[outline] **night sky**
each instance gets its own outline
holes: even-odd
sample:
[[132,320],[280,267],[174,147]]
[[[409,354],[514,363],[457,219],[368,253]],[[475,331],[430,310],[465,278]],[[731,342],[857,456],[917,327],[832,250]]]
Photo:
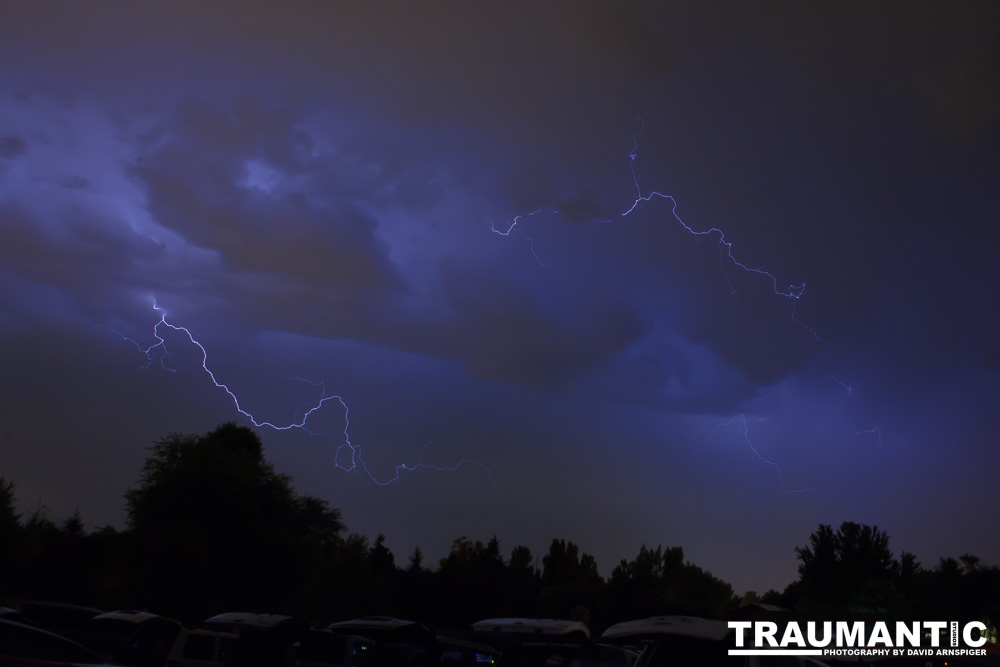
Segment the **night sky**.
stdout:
[[170,358],[152,349],[157,321],[187,328],[208,352],[208,367],[257,421],[290,425],[323,396],[320,381],[349,406],[351,448],[344,445],[345,409],[333,398],[308,417],[310,431],[260,429],[268,458],[304,492],[329,500],[354,531],[385,536],[400,562],[418,545],[433,564],[459,535],[544,552],[553,537],[569,539],[596,557],[603,574],[644,545],[680,545],[689,559],[742,590],[782,588],[797,576],[794,549],[821,523],[864,522],[887,529],[894,552],[913,551],[926,565],[967,552],[1000,563],[997,417],[1000,406],[1000,48],[997,3],[506,2],[445,3],[3,3],[0,14],[0,474],[14,480],[23,512],[43,501],[58,521],[79,508],[88,527],[123,524],[123,493],[136,482],[149,444],[171,432],[203,433],[228,420],[251,424],[201,367],[201,352],[182,333],[160,325]]

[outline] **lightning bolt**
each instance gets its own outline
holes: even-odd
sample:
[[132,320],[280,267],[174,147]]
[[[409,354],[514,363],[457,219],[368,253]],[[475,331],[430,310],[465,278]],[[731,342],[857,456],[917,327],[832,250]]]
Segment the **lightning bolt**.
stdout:
[[853,396],[853,388],[847,384],[831,374],[829,376],[833,381],[839,385],[846,391],[849,396]]
[[338,435],[330,432],[313,432],[308,425],[309,418],[323,408],[329,401],[338,404],[343,411],[344,427],[342,434],[342,441],[335,452],[334,463],[336,467],[347,472],[362,474],[379,486],[386,486],[400,479],[402,473],[421,470],[456,471],[465,466],[478,467],[485,471],[494,490],[496,485],[492,472],[485,464],[469,459],[461,459],[455,466],[441,466],[423,463],[422,458],[414,465],[403,463],[396,466],[394,476],[386,480],[379,480],[367,467],[363,459],[361,447],[351,442],[349,431],[350,427],[350,410],[343,397],[328,391],[325,381],[317,381],[296,377],[290,379],[308,384],[320,390],[319,399],[298,406],[292,421],[286,424],[281,424],[260,420],[242,406],[238,397],[227,385],[219,381],[214,373],[208,366],[208,354],[206,349],[194,336],[188,328],[169,323],[166,318],[166,313],[154,300],[153,307],[161,316],[153,328],[154,345],[144,348],[135,340],[119,333],[120,339],[134,344],[138,350],[146,356],[146,363],[141,369],[148,370],[159,361],[160,367],[172,373],[178,372],[165,339],[161,334],[161,327],[184,335],[201,353],[201,369],[210,379],[214,386],[228,395],[237,411],[259,430],[266,427],[276,431],[300,430],[314,436]]
[[[634,118],[639,122],[639,129],[631,135],[632,147],[627,156],[635,192],[635,199],[615,217],[605,219],[593,218],[594,222],[611,223],[618,219],[625,218],[654,200],[666,200],[670,202],[670,212],[677,224],[694,237],[718,237],[719,266],[733,296],[737,291],[724,265],[724,260],[743,271],[765,278],[774,294],[791,302],[791,318],[794,323],[804,329],[815,342],[842,349],[841,346],[826,340],[815,330],[797,317],[798,304],[805,292],[806,283],[782,285],[775,274],[763,268],[746,264],[734,254],[734,243],[728,239],[724,231],[717,227],[701,230],[696,229],[684,221],[678,213],[678,203],[674,196],[658,191],[644,192],[640,184],[636,166],[639,150],[639,137],[644,132],[645,124],[640,115]],[[780,465],[762,456],[750,439],[749,426],[746,415],[736,415],[727,422],[717,425],[704,444],[695,450],[693,457],[700,453],[718,430],[739,420],[744,425],[743,438],[757,459],[774,468],[784,493],[800,493],[816,490],[811,488],[789,490],[784,485]],[[544,266],[535,250],[534,239],[526,234],[521,222],[538,215],[548,213],[558,215],[560,210],[550,207],[543,207],[516,216],[504,230],[491,225],[491,232],[506,237],[516,232],[529,243],[530,251],[540,266]],[[854,429],[856,435],[876,434],[881,446],[881,430],[877,427],[865,430]],[[831,374],[830,378],[842,387],[850,396],[854,393],[852,388]]]
[[[817,491],[819,489],[812,487],[807,487],[792,489],[786,487],[781,468],[779,464],[763,456],[750,439],[750,427],[749,420],[753,419],[759,422],[766,422],[768,418],[751,415],[741,414],[734,415],[729,421],[719,422],[708,436],[704,444],[695,451],[692,460],[709,445],[712,439],[718,431],[735,423],[742,425],[742,435],[747,446],[756,459],[774,470],[782,492],[789,494],[797,494]],[[705,427],[699,428],[699,432]]]
[[[881,447],[882,445],[882,433],[880,427],[876,426],[866,429],[858,429],[855,425],[853,428],[855,435],[860,436],[872,434],[876,436],[878,445],[876,446]],[[846,391],[849,397],[853,398],[853,387],[847,384],[831,374],[828,376]]]
[[[823,339],[817,331],[797,318],[797,305],[805,291],[805,283],[781,287],[778,278],[772,273],[761,267],[752,267],[737,258],[733,252],[733,242],[728,240],[723,230],[717,227],[699,231],[684,221],[677,212],[678,203],[673,195],[655,191],[643,194],[636,169],[639,145],[638,138],[644,131],[645,126],[642,118],[637,116],[640,126],[639,130],[631,135],[633,147],[627,154],[636,195],[635,200],[616,217],[604,219],[592,218],[595,222],[610,223],[617,219],[624,218],[655,199],[666,200],[671,203],[671,214],[677,223],[693,237],[711,237],[717,234],[720,257],[720,267],[729,286],[731,294],[736,294],[736,289],[722,265],[722,259],[726,258],[735,266],[747,273],[752,273],[765,277],[770,284],[775,295],[788,299],[792,302],[791,320],[808,332],[815,342],[823,343],[836,347],[840,347]],[[497,229],[496,225],[491,225],[491,232],[503,236],[509,236],[516,231],[523,238],[529,242],[530,251],[540,266],[544,266],[534,248],[534,239],[526,234],[521,225],[522,220],[544,213],[559,214],[559,210],[551,207],[542,207],[535,210],[515,216],[506,229]]]
[[556,209],[547,207],[543,207],[533,211],[515,216],[513,220],[506,230],[498,229],[493,225],[491,225],[491,231],[496,234],[505,237],[516,231],[521,237],[529,242],[529,249],[539,266],[546,266],[542,262],[535,250],[533,238],[528,236],[519,225],[521,219],[531,217],[546,212],[558,215],[559,211]]
[[869,434],[874,434],[877,438],[877,446],[880,447],[882,446],[882,433],[880,427],[876,426],[868,429],[859,430],[855,428],[855,434],[858,436]]
[[[816,491],[816,488],[803,488],[790,490],[786,489],[780,466],[776,463],[762,456],[750,439],[749,432],[749,424],[745,415],[739,415],[742,419],[744,440],[756,458],[767,465],[773,467],[780,483],[781,490],[786,493],[793,494]],[[765,421],[764,419],[758,418],[759,421]]]

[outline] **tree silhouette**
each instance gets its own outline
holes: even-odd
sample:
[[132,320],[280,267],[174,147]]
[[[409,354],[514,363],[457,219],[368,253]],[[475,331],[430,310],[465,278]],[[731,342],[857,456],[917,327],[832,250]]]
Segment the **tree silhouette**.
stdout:
[[592,612],[591,607],[600,594],[604,583],[598,573],[596,563],[593,557],[585,553],[581,555],[578,545],[561,539],[552,539],[548,553],[542,558],[543,566],[541,579],[542,589],[538,598],[539,612],[546,616],[566,618],[573,617],[579,620],[588,620]]
[[534,557],[530,549],[525,546],[517,546],[512,551],[507,566],[507,584],[505,613],[514,616],[533,616],[536,612],[537,598],[541,585],[541,573],[534,565]]
[[[516,546],[505,563],[497,536],[485,543],[460,537],[432,572],[418,546],[401,569],[382,534],[372,542],[360,534],[345,535],[340,513],[318,498],[296,495],[289,477],[277,473],[264,457],[261,441],[252,430],[227,423],[202,436],[170,435],[153,445],[136,486],[126,493],[127,529],[106,526],[89,533],[79,511],[55,524],[41,502],[23,518],[15,511],[14,482],[0,476],[0,597],[60,600],[105,608],[144,608],[191,623],[221,611],[265,611],[329,621],[373,614],[391,614],[454,629],[491,616],[561,617],[587,621],[595,633],[615,622],[662,614],[682,614],[723,618],[740,603],[730,585],[685,559],[682,547],[641,547],[633,560],[622,560],[606,581],[599,575],[595,559],[572,542],[555,538],[540,560],[527,546]],[[992,621],[1000,614],[1000,568],[985,564],[973,554],[942,558],[932,569],[923,568],[914,555],[904,552],[894,561],[886,532],[874,526],[846,522],[837,531],[823,524],[796,550],[800,577],[782,592],[746,593],[742,602],[777,603],[805,611],[883,613],[902,619],[947,618],[985,621],[995,637]]]
[[155,444],[143,467],[138,487],[126,492],[128,523],[142,567],[135,572],[149,603],[176,617],[199,621],[207,614],[232,608],[268,611],[287,607],[301,587],[303,574],[338,540],[343,527],[339,511],[330,509],[322,499],[296,496],[289,477],[278,474],[264,458],[260,438],[251,430],[229,422],[202,436],[171,435]]
[[11,591],[16,581],[15,567],[17,563],[18,554],[16,550],[21,542],[21,527],[19,522],[20,516],[16,511],[15,504],[16,499],[15,492],[16,484],[12,481],[0,475],[0,594],[6,591]]
[[433,573],[423,566],[423,554],[418,545],[409,558],[407,566],[400,576],[400,585],[398,591],[398,599],[401,615],[406,618],[420,619],[429,622],[434,619],[437,606],[434,594]]
[[899,564],[895,562],[889,547],[889,536],[875,526],[844,522],[835,534],[829,525],[822,525],[809,537],[809,545],[795,549],[799,561],[799,585],[800,604],[805,607],[820,610],[840,610],[877,611],[886,609],[895,596],[895,580],[899,571]]
[[500,552],[499,542],[495,536],[486,546],[480,541],[472,541],[463,536],[453,542],[449,555],[440,560],[436,581],[436,589],[441,608],[438,617],[439,622],[454,626],[461,626],[489,616],[495,616],[503,612],[506,595],[506,567]]
[[395,601],[397,597],[396,592],[398,588],[399,571],[395,564],[395,557],[385,544],[385,538],[384,534],[379,534],[368,552],[368,567],[370,574],[370,583],[366,594],[373,608],[371,611],[393,616],[396,612]]
[[15,504],[16,498],[15,493],[16,483],[2,476],[0,476],[0,531],[0,535],[7,535],[7,531],[16,531],[19,527],[19,520],[20,516],[16,511]]
[[339,620],[364,615],[384,612],[369,595],[373,577],[370,558],[371,547],[367,538],[359,534],[353,533],[345,537],[335,548],[328,550],[328,558],[313,570],[313,577],[306,589],[311,593],[303,611],[313,617]]
[[685,561],[682,547],[675,547],[650,549],[643,545],[633,561],[622,560],[613,571],[608,585],[605,623],[611,623],[646,616],[679,613],[720,618],[738,603],[731,586],[691,563]]
[[924,609],[953,618],[965,620],[980,620],[981,614],[988,613],[996,615],[1000,598],[1000,569],[996,566],[984,566],[978,557],[968,554],[964,554],[957,559],[950,557],[941,557],[937,565],[930,571],[921,571],[918,577]]
[[425,571],[423,564],[423,555],[418,544],[415,548],[408,561],[407,572],[420,572]]

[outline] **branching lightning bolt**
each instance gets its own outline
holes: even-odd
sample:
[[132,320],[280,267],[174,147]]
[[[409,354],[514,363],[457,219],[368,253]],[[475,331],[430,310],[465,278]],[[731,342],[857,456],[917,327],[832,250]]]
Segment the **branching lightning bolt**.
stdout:
[[846,391],[849,396],[853,396],[853,388],[830,373],[829,376],[833,381],[839,385]]
[[718,423],[708,436],[704,444],[695,451],[693,458],[707,447],[714,435],[721,429],[736,423],[742,424],[743,430],[743,438],[755,458],[761,462],[773,468],[778,479],[782,492],[789,494],[796,494],[817,491],[818,489],[812,487],[788,489],[785,485],[781,468],[779,464],[763,456],[750,439],[750,432],[749,419],[754,419],[759,422],[766,422],[767,418],[743,414],[739,414],[726,421]]
[[526,234],[523,229],[519,226],[520,219],[531,217],[546,212],[558,215],[559,211],[555,208],[543,207],[533,211],[515,216],[513,220],[506,230],[497,229],[494,225],[491,225],[492,232],[501,236],[508,236],[514,231],[518,232],[521,237],[529,242],[529,249],[539,266],[545,266],[534,249],[534,239]]
[[880,427],[876,426],[875,427],[860,430],[855,428],[855,434],[859,436],[870,434],[874,434],[877,439],[877,446],[880,447],[882,446],[882,435]]
[[[794,323],[806,330],[814,341],[835,347],[840,346],[823,339],[818,332],[797,317],[798,303],[805,293],[805,283],[782,286],[775,274],[761,267],[750,266],[736,257],[733,251],[733,242],[728,240],[724,231],[717,227],[699,231],[684,221],[677,212],[678,204],[674,196],[657,191],[643,192],[636,169],[639,144],[639,136],[644,132],[644,122],[638,115],[635,119],[641,124],[637,132],[631,135],[632,149],[627,153],[633,184],[635,188],[635,200],[615,217],[606,219],[593,218],[594,222],[610,223],[617,219],[625,218],[644,205],[654,200],[669,200],[671,207],[671,214],[677,223],[692,236],[699,238],[718,235],[719,265],[732,294],[736,295],[736,289],[726,270],[723,260],[727,259],[734,266],[747,273],[754,273],[767,279],[774,294],[791,301],[791,318]],[[545,213],[559,214],[558,208],[543,207],[515,216],[505,230],[491,225],[491,231],[502,236],[509,236],[516,231],[529,243],[530,251],[540,266],[544,266],[536,251],[533,238],[527,235],[522,227],[522,222],[531,217]],[[744,439],[754,454],[761,462],[774,467],[784,492],[797,493],[816,490],[811,488],[786,490],[779,465],[763,457],[750,440],[748,423],[746,415],[737,415],[729,421],[717,426],[709,436],[708,441],[722,427],[740,419],[744,427]],[[865,430],[854,429],[856,435],[876,434],[881,445],[881,430],[877,427]],[[832,375],[829,376],[850,394],[854,393],[852,388]],[[695,457],[701,451],[700,447],[694,453]]]
[[[785,289],[780,288],[778,279],[774,274],[760,267],[751,267],[738,260],[733,254],[733,242],[726,240],[725,232],[719,228],[713,227],[707,230],[698,231],[686,223],[677,213],[678,204],[674,196],[656,191],[643,195],[635,166],[638,153],[638,138],[644,130],[644,123],[640,117],[635,117],[640,123],[640,130],[632,135],[633,147],[628,155],[633,183],[636,189],[636,198],[630,207],[619,215],[625,218],[643,203],[647,203],[656,198],[671,201],[671,213],[675,220],[690,234],[697,237],[718,234],[718,241],[720,256],[724,254],[733,264],[746,272],[753,273],[766,277],[770,281],[775,294],[791,300],[793,304],[791,316],[794,322],[808,331],[817,342],[825,342],[816,331],[797,319],[795,310],[798,301],[805,292],[805,283],[798,285],[791,284]],[[723,269],[724,274],[731,290],[735,295],[735,288]]]
[[[400,479],[401,473],[420,470],[455,471],[464,466],[478,467],[485,471],[495,491],[496,485],[492,472],[485,464],[469,459],[461,459],[455,466],[440,466],[422,463],[422,458],[414,465],[404,463],[396,466],[393,478],[382,481],[370,472],[362,457],[361,447],[351,442],[349,433],[350,423],[349,407],[340,395],[329,393],[324,381],[315,381],[297,377],[291,379],[312,385],[321,391],[320,397],[315,401],[299,406],[292,421],[288,425],[259,420],[242,406],[236,394],[225,384],[219,381],[207,364],[208,352],[186,327],[175,325],[167,321],[165,311],[154,301],[153,307],[161,316],[153,328],[153,338],[157,341],[145,349],[135,340],[120,334],[121,339],[132,343],[145,355],[147,362],[142,368],[148,370],[158,361],[163,369],[174,373],[180,370],[173,365],[173,360],[166,341],[160,332],[162,327],[184,335],[201,353],[201,368],[208,376],[214,385],[228,395],[237,411],[258,429],[268,428],[277,431],[300,430],[314,436],[337,435],[329,432],[314,432],[307,426],[310,416],[322,409],[329,402],[336,402],[344,412],[343,440],[335,452],[334,461],[335,466],[347,472],[362,473],[377,485],[386,486]],[[350,464],[341,463],[346,458]]]
[[742,415],[741,416],[744,429],[743,433],[745,441],[757,459],[768,465],[773,467],[779,480],[782,491],[786,493],[799,493],[816,491],[816,488],[786,489],[780,466],[776,463],[762,456],[750,440],[749,431],[749,424],[746,417]]
[[[882,447],[882,435],[880,427],[876,426],[866,429],[858,429],[856,426],[853,428],[855,435],[859,436],[871,434],[875,435],[877,439],[878,447]],[[853,387],[847,384],[831,374],[828,376],[846,391],[849,397],[853,397]]]
[[[643,205],[655,199],[668,200],[671,204],[671,213],[677,223],[691,235],[697,237],[706,237],[718,234],[718,244],[720,252],[720,267],[733,295],[737,291],[721,263],[722,258],[726,257],[735,266],[748,273],[754,273],[764,277],[769,281],[775,295],[788,299],[792,302],[791,318],[796,324],[805,329],[816,342],[832,344],[825,340],[812,328],[797,318],[797,305],[805,291],[805,283],[797,285],[791,284],[784,288],[780,287],[778,279],[774,274],[761,267],[752,267],[739,260],[733,253],[733,242],[727,240],[725,233],[722,229],[715,227],[706,230],[698,231],[683,220],[677,212],[678,204],[674,196],[656,191],[643,194],[636,170],[636,162],[638,154],[638,139],[644,130],[644,122],[640,116],[634,119],[640,122],[640,129],[630,136],[634,145],[627,155],[630,165],[630,171],[636,192],[636,197],[630,206],[623,210],[616,218],[625,218]],[[529,243],[530,251],[540,266],[544,266],[535,250],[533,238],[527,235],[520,225],[523,220],[543,213],[559,214],[559,210],[551,207],[542,207],[535,210],[515,216],[506,229],[498,229],[495,225],[491,226],[491,231],[502,236],[509,236],[516,231]],[[602,219],[594,218],[595,222],[612,223],[615,218]]]

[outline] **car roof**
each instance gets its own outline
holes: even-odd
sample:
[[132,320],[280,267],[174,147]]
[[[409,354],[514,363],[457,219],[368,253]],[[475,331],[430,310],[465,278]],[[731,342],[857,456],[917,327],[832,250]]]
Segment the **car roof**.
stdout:
[[163,618],[158,615],[150,612],[133,610],[116,610],[99,614],[93,617],[94,620],[114,619],[126,621],[139,624],[152,619]]
[[437,634],[436,639],[439,644],[443,646],[472,650],[482,653],[497,653],[498,651],[493,647],[489,645]]
[[521,634],[546,635],[566,635],[579,632],[590,638],[591,634],[586,624],[578,621],[559,619],[515,618],[493,618],[479,621],[473,624],[472,628],[478,632],[514,633]]
[[303,637],[314,639],[318,637],[323,638],[335,638],[342,641],[347,640],[357,643],[373,643],[374,640],[361,634],[356,634],[348,632],[335,630],[327,628],[321,628],[315,627],[307,630]]
[[220,637],[238,639],[239,635],[235,633],[221,630],[202,628],[182,628],[179,635],[189,636],[192,635],[203,635]]
[[95,616],[106,612],[103,610],[86,606],[65,602],[60,602],[40,600],[19,600],[14,603],[24,612],[30,609],[55,609],[85,613],[90,613]]
[[36,633],[47,637],[46,642],[62,642],[73,646],[82,653],[90,655],[94,658],[94,662],[84,664],[106,664],[106,661],[98,654],[92,650],[76,642],[55,633],[30,625],[14,621],[8,619],[0,618],[0,626],[6,626],[16,628],[22,631],[26,631]]
[[377,641],[386,641],[392,643],[415,644],[426,645],[435,642],[435,636],[429,628],[419,622],[408,620],[382,616],[370,616],[329,624],[327,629],[340,633],[349,633],[359,635]]
[[251,626],[266,627],[270,627],[292,619],[295,617],[277,614],[266,614],[242,612],[230,612],[213,616],[202,622],[205,623],[236,623]]
[[398,628],[416,625],[421,625],[414,621],[384,616],[368,616],[355,619],[329,624],[328,628],[333,629],[338,628],[361,627],[375,629],[393,630]]
[[608,628],[602,633],[601,638],[607,640],[613,640],[674,635],[717,641],[724,640],[730,632],[727,622],[717,620],[686,616],[656,616],[615,624]]

